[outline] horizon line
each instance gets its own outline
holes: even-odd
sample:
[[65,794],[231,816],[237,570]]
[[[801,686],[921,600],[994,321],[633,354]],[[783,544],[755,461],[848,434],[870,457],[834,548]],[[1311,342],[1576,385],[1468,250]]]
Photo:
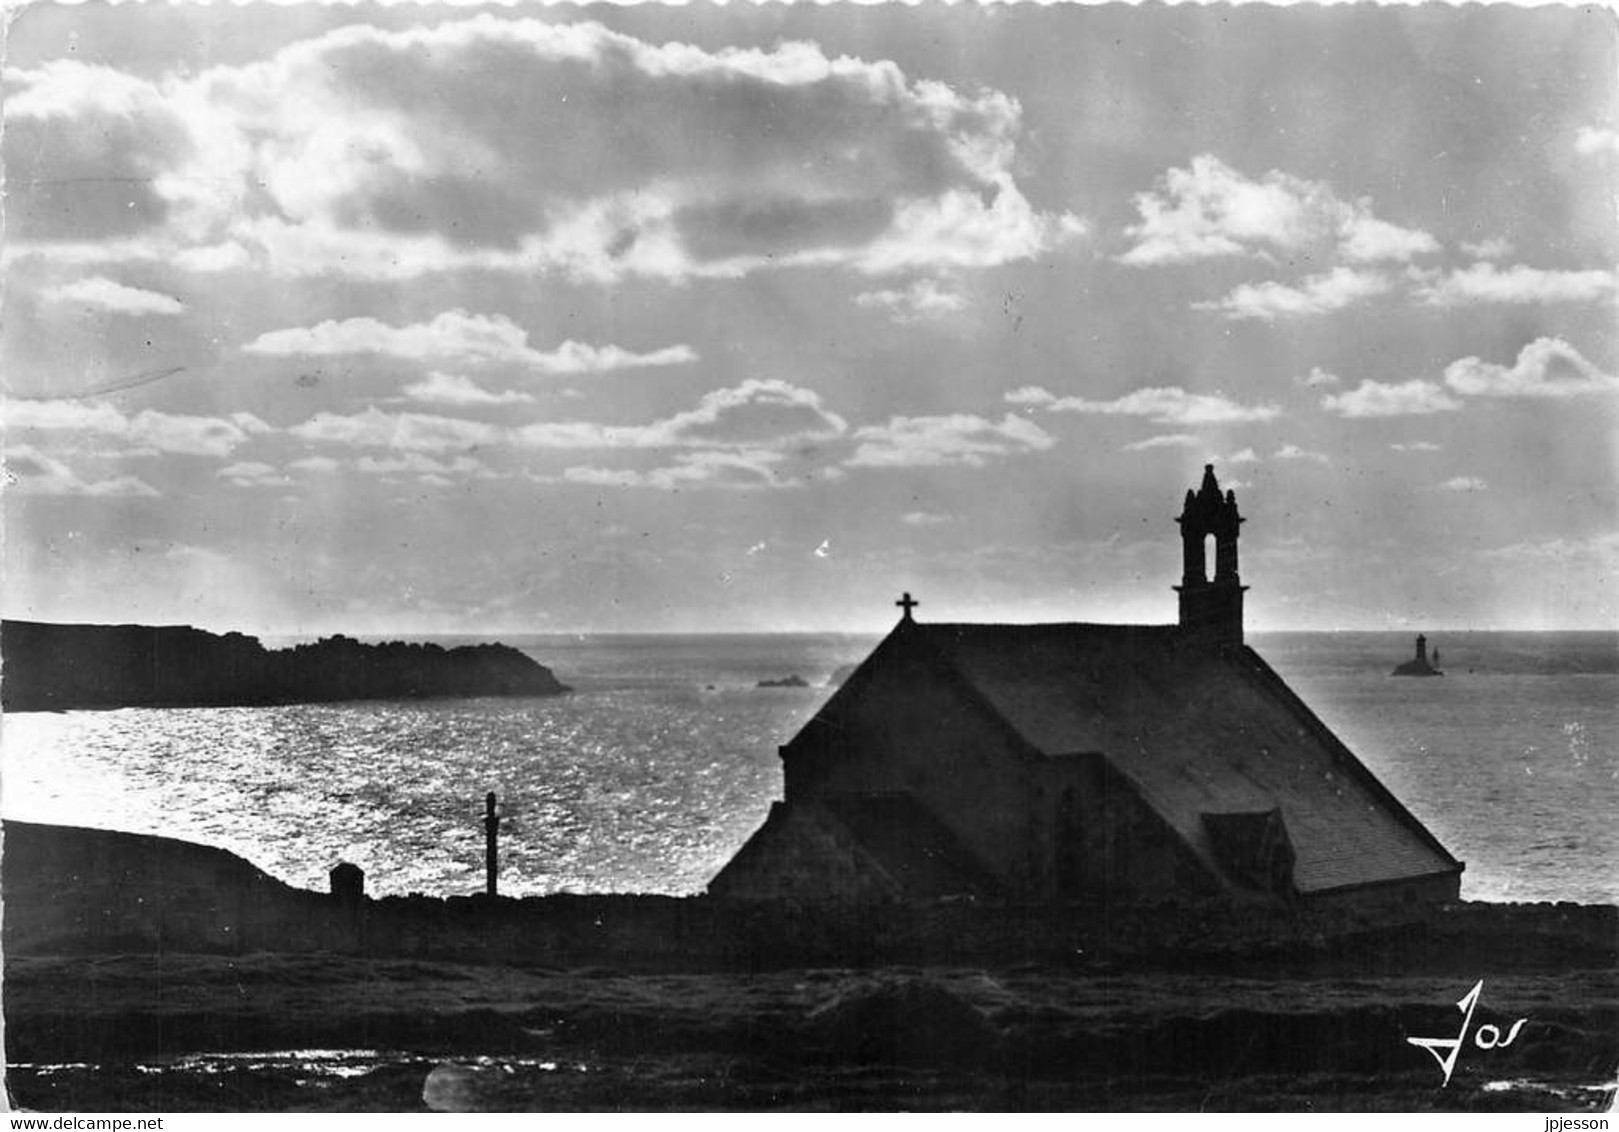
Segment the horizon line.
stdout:
[[[429,640],[441,638],[474,638],[493,641],[503,637],[601,638],[652,637],[749,637],[814,636],[883,637],[893,630],[894,625],[872,628],[727,628],[692,630],[661,628],[497,628],[437,629],[277,628],[217,628],[204,624],[176,621],[121,621],[51,620],[0,614],[0,620],[69,626],[188,628],[223,636],[230,633],[264,639],[349,637],[359,640]],[[1593,626],[1455,625],[1413,623],[1405,626],[1271,626],[1244,629],[1247,637],[1289,634],[1366,633],[1370,634],[1569,633],[1619,634],[1619,627],[1608,625]],[[1173,628],[1176,622],[1109,622],[1077,619],[1024,621],[917,619],[919,624],[1032,626],[1060,624]]]

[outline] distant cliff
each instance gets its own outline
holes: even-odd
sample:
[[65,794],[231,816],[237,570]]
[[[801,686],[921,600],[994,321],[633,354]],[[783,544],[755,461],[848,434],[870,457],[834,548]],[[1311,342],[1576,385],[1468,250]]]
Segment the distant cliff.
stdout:
[[236,632],[220,636],[190,627],[69,625],[7,620],[0,623],[0,707],[10,711],[137,706],[225,706],[399,698],[556,695],[569,690],[545,667],[513,648],[490,644],[447,649],[434,644],[389,643],[370,646],[340,635],[287,649],[267,650],[256,639]]

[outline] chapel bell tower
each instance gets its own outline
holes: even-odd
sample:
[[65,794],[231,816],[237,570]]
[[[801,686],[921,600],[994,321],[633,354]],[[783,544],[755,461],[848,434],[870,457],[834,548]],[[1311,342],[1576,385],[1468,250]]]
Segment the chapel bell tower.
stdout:
[[[1179,596],[1179,626],[1221,645],[1240,645],[1243,640],[1243,594],[1247,588],[1241,584],[1238,569],[1238,532],[1243,519],[1239,514],[1233,491],[1222,496],[1211,464],[1206,466],[1201,486],[1195,493],[1188,489],[1182,514],[1177,518],[1183,543],[1183,578],[1175,588]],[[1212,581],[1207,574],[1206,541],[1211,535],[1214,543],[1214,571]]]

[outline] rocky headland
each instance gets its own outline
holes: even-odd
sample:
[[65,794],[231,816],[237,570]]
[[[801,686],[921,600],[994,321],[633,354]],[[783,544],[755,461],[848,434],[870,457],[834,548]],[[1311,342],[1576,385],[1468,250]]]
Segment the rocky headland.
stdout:
[[374,699],[488,696],[548,696],[568,692],[549,669],[512,647],[491,644],[447,648],[429,642],[368,644],[340,635],[285,649],[267,649],[255,638],[236,632],[219,635],[187,626],[57,624],[8,620],[0,623],[0,707],[9,712],[126,707],[239,706]]

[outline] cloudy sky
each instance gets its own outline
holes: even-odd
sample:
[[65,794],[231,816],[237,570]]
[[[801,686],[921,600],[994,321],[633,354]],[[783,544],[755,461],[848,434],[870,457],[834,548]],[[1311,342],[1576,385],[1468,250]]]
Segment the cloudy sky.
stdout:
[[1606,627],[1619,617],[1616,19],[1598,8],[902,7],[57,6],[38,2],[12,17],[5,64],[4,613],[51,620],[182,622],[262,633],[884,628],[908,588],[932,619],[1172,621],[1180,497],[1211,461],[1248,516],[1241,553],[1252,628]]

